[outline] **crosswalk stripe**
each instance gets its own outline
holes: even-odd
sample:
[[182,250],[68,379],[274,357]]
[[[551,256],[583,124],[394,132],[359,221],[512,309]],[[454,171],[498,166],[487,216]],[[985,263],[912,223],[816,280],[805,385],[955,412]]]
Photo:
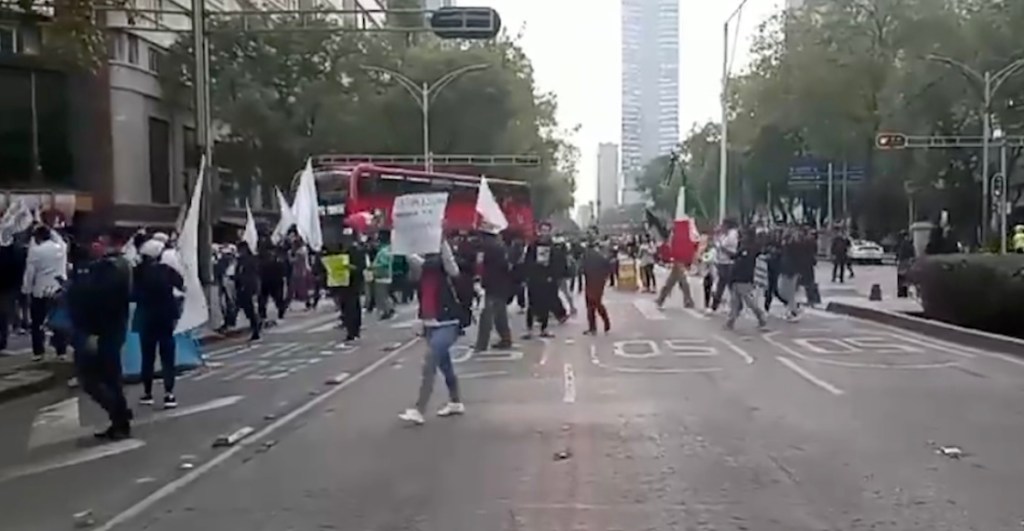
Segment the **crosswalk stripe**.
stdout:
[[639,313],[649,320],[655,320],[659,321],[668,319],[664,314],[657,306],[655,302],[648,299],[638,299],[633,301],[633,305]]

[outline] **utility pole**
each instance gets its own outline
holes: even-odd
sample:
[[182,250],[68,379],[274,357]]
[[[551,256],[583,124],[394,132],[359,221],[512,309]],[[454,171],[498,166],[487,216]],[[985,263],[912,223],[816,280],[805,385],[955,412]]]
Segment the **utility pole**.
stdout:
[[212,285],[212,243],[213,205],[211,193],[214,188],[211,184],[216,174],[216,167],[213,159],[212,140],[212,122],[209,101],[209,73],[208,50],[205,11],[205,0],[192,0],[192,15],[195,105],[196,113],[196,129],[197,147],[206,162],[204,169],[206,173],[201,180],[203,189],[201,193],[202,201],[200,211],[198,261],[200,279],[204,286]]
[[982,210],[981,241],[985,242],[990,226],[991,213],[990,200],[992,193],[989,180],[990,154],[990,148],[992,133],[991,116],[993,96],[1009,78],[1024,69],[1024,58],[1014,61],[995,73],[987,70],[983,74],[965,63],[948,57],[932,54],[926,58],[958,69],[964,76],[981,84],[982,88],[983,104],[981,109],[983,126],[982,147]]
[[489,64],[472,64],[450,71],[431,84],[424,82],[418,84],[403,74],[394,70],[385,67],[362,65],[363,70],[381,73],[394,78],[413,98],[421,109],[423,133],[423,153],[426,171],[433,171],[433,165],[431,160],[429,119],[431,103],[443,89],[456,79],[467,73],[488,68]]
[[832,162],[829,162],[827,172],[827,194],[828,198],[827,217],[831,226],[835,224],[833,208],[834,188],[833,184],[834,180],[834,166]]
[[749,0],[742,0],[732,13],[723,24],[723,47],[721,91],[721,124],[720,147],[719,190],[719,224],[726,218],[727,196],[728,154],[728,115],[729,93],[729,26],[732,20],[741,14],[743,8]]

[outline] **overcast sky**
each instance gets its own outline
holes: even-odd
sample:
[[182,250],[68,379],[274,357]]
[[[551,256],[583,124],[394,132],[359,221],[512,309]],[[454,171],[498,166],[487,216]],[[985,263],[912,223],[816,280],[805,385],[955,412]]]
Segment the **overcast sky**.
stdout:
[[[559,121],[566,126],[580,124],[581,130],[571,140],[582,150],[576,195],[577,205],[596,197],[596,149],[599,142],[619,142],[620,86],[620,0],[460,0],[459,5],[491,5],[500,12],[504,26],[513,32],[523,29],[523,44],[534,65],[537,81],[542,90],[556,92],[559,102]],[[692,125],[717,116],[722,54],[722,24],[740,0],[680,0],[680,134],[685,135]],[[739,23],[739,45],[734,70],[745,64],[745,55],[758,24],[779,9],[780,0],[749,0]]]

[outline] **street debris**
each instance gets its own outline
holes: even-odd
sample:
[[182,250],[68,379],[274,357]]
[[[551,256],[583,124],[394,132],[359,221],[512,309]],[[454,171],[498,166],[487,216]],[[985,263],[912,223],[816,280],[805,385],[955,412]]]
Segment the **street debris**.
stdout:
[[565,340],[565,344],[570,345],[571,345],[575,344],[575,340],[570,338]]
[[67,387],[71,389],[76,389],[79,385],[77,377],[72,377],[67,380]]
[[277,415],[273,413],[269,413],[263,416],[264,420],[273,420],[277,418]]
[[213,447],[230,447],[235,445],[243,439],[249,436],[255,431],[253,427],[246,426],[230,434],[217,437],[213,444]]
[[190,470],[194,468],[195,468],[195,464],[191,462],[184,462],[179,465],[179,469],[182,470]]
[[571,458],[572,454],[570,450],[562,450],[554,454],[553,459],[556,461],[566,460]]
[[152,477],[140,477],[135,480],[135,484],[141,485],[151,483],[156,481],[156,479]]
[[263,453],[267,451],[276,446],[277,442],[276,440],[269,440],[262,443],[260,447],[257,451],[259,453]]
[[382,350],[385,352],[389,352],[394,351],[401,347],[403,343],[399,342],[395,342],[385,346]]
[[338,385],[348,379],[350,375],[346,372],[343,372],[327,380],[326,383],[328,385]]
[[943,446],[938,449],[939,454],[952,459],[959,459],[963,457],[963,452],[961,448],[954,446]]
[[96,524],[91,508],[74,514],[73,515],[74,528],[84,528],[91,527]]

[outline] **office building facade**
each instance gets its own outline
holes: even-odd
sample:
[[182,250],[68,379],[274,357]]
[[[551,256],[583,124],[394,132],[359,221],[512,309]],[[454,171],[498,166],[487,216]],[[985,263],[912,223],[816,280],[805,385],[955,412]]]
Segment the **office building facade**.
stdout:
[[598,145],[597,176],[597,207],[596,215],[600,215],[604,211],[619,206],[620,202],[619,189],[619,146],[614,143],[602,143]]
[[670,153],[679,141],[679,0],[622,0],[621,27],[622,38],[621,119],[621,172],[623,179],[623,204],[641,203],[643,199],[637,188],[637,181],[645,164],[658,156]]

